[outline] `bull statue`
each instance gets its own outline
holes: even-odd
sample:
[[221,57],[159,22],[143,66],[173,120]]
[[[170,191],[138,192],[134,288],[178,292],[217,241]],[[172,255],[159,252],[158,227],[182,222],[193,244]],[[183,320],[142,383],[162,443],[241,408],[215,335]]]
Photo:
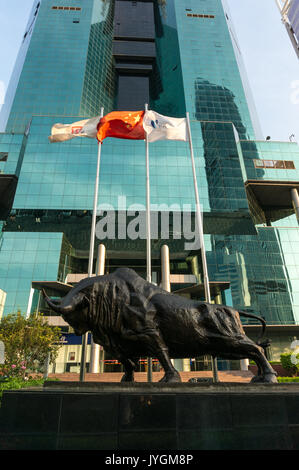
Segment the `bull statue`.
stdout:
[[251,381],[273,383],[277,382],[276,373],[266,359],[263,348],[246,336],[239,315],[260,319],[265,331],[265,321],[259,317],[226,306],[188,299],[166,291],[144,280],[133,270],[121,267],[111,274],[83,279],[76,285],[59,301],[52,300],[42,291],[46,301],[51,309],[61,315],[74,330],[76,335],[82,335],[89,331],[92,333],[94,342],[103,346],[105,350],[122,363],[124,368],[123,381],[134,381],[134,371],[140,357],[153,357],[158,359],[165,373],[160,382],[181,382],[180,375],[171,362],[171,358],[197,357],[203,355],[232,359],[251,359],[258,365],[258,373]]

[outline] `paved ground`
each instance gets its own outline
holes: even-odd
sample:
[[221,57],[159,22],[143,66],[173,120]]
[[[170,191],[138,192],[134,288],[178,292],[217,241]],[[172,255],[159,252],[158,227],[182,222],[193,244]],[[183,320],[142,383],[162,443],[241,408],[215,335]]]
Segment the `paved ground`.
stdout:
[[[218,371],[219,382],[230,382],[249,383],[253,375],[250,371],[226,371],[224,372]],[[120,382],[123,373],[116,373],[105,373],[99,374],[87,373],[85,379],[88,382]],[[212,378],[212,371],[201,371],[199,372],[180,372],[182,382],[187,382],[191,378],[195,377],[206,378]],[[79,374],[73,373],[66,373],[62,374],[49,374],[49,378],[56,378],[62,381],[79,381]],[[147,372],[137,372],[135,375],[135,381],[140,382],[147,382]],[[153,372],[153,382],[158,382],[163,376],[163,372]]]

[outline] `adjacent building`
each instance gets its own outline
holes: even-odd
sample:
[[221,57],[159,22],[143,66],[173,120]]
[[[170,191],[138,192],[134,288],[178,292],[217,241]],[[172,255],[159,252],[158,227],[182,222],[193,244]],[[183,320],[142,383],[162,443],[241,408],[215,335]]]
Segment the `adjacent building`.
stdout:
[[278,6],[281,13],[283,23],[284,23],[298,57],[299,59],[299,0],[276,0]]
[[[102,106],[105,114],[114,110],[144,110],[145,103],[161,114],[176,117],[190,115],[199,191],[203,214],[206,254],[213,301],[263,316],[268,324],[267,334],[272,340],[271,354],[274,359],[290,345],[299,328],[299,230],[295,210],[298,205],[299,169],[299,148],[296,142],[265,141],[261,133],[242,60],[242,55],[227,6],[223,0],[66,0],[44,0],[35,2],[9,87],[6,102],[1,114],[0,155],[0,219],[2,223],[0,251],[0,286],[7,294],[4,315],[20,309],[26,315],[38,310],[50,315],[39,292],[43,286],[53,296],[63,296],[65,283],[74,284],[87,273],[96,163],[97,141],[82,138],[51,145],[47,138],[54,123],[69,123],[98,115]],[[159,141],[150,145],[150,178],[152,213],[152,281],[165,286],[164,274],[168,271],[171,291],[193,298],[204,299],[203,278],[200,248],[192,246],[195,200],[188,143]],[[146,277],[146,239],[137,218],[144,214],[146,198],[145,142],[107,139],[103,143],[98,201],[103,210],[98,219],[94,272],[104,263],[104,272],[109,273],[121,266],[130,267]],[[80,340],[63,323],[66,345],[56,370],[78,370]],[[198,358],[189,358],[176,366],[184,369],[202,367]],[[243,328],[254,338],[259,335],[260,326],[246,321]],[[114,359],[106,356],[104,370],[120,370]],[[218,358],[219,368],[234,366]],[[188,232],[184,226],[189,214],[192,220]],[[169,223],[163,224],[169,213]],[[165,244],[170,257],[165,256]]]

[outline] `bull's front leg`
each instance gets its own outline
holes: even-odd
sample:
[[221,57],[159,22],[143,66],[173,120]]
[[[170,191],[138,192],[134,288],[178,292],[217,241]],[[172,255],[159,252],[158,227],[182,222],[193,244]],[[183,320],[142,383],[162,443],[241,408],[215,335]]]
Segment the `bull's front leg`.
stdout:
[[162,348],[157,355],[157,357],[161,364],[165,372],[165,373],[164,377],[158,382],[181,382],[181,378],[179,373],[173,366],[169,357],[168,350],[167,348]]
[[124,368],[124,374],[121,380],[121,382],[134,382],[134,371],[136,371],[138,366],[137,363],[130,359],[127,359],[122,357],[122,358],[119,359],[122,364],[123,364]]
[[156,357],[159,361],[165,372],[165,374],[159,382],[168,382],[166,383],[175,382],[181,382],[181,378],[179,373],[174,367],[171,361],[169,356],[168,349],[160,333],[152,330],[152,331],[147,333],[146,337],[152,357]]
[[[126,336],[126,340],[132,341],[131,346],[133,349],[133,343],[138,343],[143,345],[142,355],[153,357],[158,359],[165,372],[164,376],[159,382],[181,382],[180,374],[178,372],[173,366],[170,359],[167,347],[158,328],[154,326],[155,327],[148,327],[140,328],[134,335]],[[125,362],[121,360],[125,368],[125,373],[122,381],[130,381],[133,374],[133,372],[130,365],[126,365]]]

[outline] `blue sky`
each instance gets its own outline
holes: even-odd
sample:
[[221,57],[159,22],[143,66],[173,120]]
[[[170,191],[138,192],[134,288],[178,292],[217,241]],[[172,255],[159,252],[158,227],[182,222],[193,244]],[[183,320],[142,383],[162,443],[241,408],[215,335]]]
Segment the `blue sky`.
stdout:
[[[248,77],[264,136],[270,136],[274,140],[289,140],[290,134],[294,134],[299,142],[299,61],[292,46],[284,26],[281,22],[279,13],[274,0],[226,0],[229,6],[241,48]],[[9,80],[23,36],[31,9],[34,0],[0,0],[0,59],[0,107],[3,100],[3,96]]]

